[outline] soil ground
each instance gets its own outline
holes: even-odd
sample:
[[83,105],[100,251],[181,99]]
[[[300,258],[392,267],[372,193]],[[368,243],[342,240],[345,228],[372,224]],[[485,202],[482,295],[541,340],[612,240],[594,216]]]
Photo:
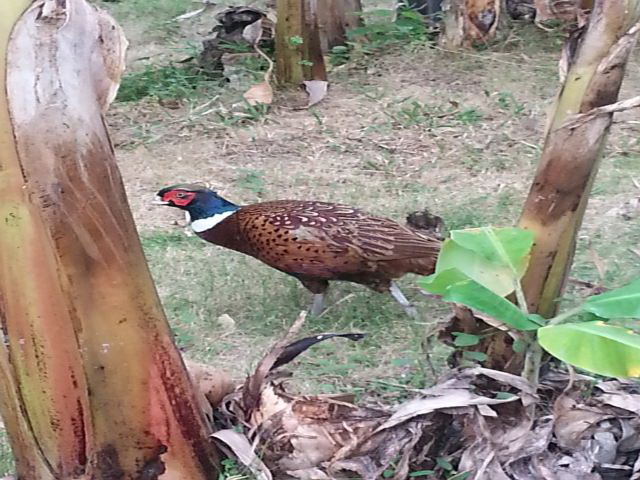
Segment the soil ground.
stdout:
[[[518,25],[486,49],[452,53],[441,50],[425,40],[390,32],[402,41],[381,41],[372,54],[356,50],[345,64],[331,69],[329,97],[311,110],[291,109],[291,94],[278,96],[269,114],[249,112],[240,104],[241,94],[255,81],[264,65],[252,56],[240,56],[228,69],[229,83],[204,82],[174,106],[159,85],[157,95],[135,101],[114,103],[107,117],[127,192],[157,287],[179,344],[189,357],[228,369],[238,380],[244,377],[267,348],[308,304],[311,295],[296,281],[248,257],[213,246],[185,234],[181,212],[157,207],[150,203],[159,187],[182,182],[209,182],[227,199],[243,204],[272,199],[312,199],[346,203],[401,221],[411,211],[427,208],[443,217],[449,229],[488,225],[513,225],[517,220],[540,155],[547,111],[559,86],[557,61],[564,36],[562,31],[546,32],[530,25]],[[294,388],[310,393],[344,391],[395,398],[432,381],[420,347],[426,331],[448,316],[449,307],[420,294],[413,276],[399,283],[425,320],[411,321],[391,298],[351,284],[333,284],[327,313],[306,323],[305,333],[367,331],[368,337],[356,343],[340,339],[318,345],[296,361]],[[610,287],[620,286],[640,275],[640,210],[619,213],[625,203],[640,196],[640,117],[637,110],[616,117],[578,243],[573,278]],[[171,19],[198,4],[177,0],[123,0],[119,3],[103,3],[121,23],[131,43],[123,86],[140,80],[145,68],[168,65],[191,54],[214,23],[212,12],[180,23]],[[635,96],[640,88],[639,55],[634,54],[620,98]],[[373,10],[392,8],[392,1],[364,2],[373,22],[389,21]],[[446,347],[432,346],[432,359],[438,370],[445,369]],[[585,292],[571,287],[564,300],[569,304]]]

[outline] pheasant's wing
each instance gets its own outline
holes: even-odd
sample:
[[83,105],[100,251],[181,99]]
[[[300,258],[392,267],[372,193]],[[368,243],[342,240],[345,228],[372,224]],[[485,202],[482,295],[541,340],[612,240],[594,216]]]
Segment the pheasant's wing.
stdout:
[[279,248],[281,243],[286,251],[283,255],[292,255],[292,251],[283,245],[295,245],[295,252],[300,252],[313,263],[331,264],[331,268],[341,261],[344,269],[361,267],[363,261],[372,262],[430,257],[436,256],[440,246],[439,240],[427,237],[388,219],[369,215],[358,209],[343,205],[321,202],[283,200],[253,205],[245,208],[250,209],[251,227],[245,230],[262,242],[264,247]]
[[291,274],[330,279],[339,274],[357,272],[363,269],[364,260],[350,245],[334,241],[324,228],[324,224],[332,222],[330,218],[319,214],[317,209],[311,208],[316,202],[278,201],[256,204],[241,208],[237,213],[238,225],[253,255],[268,265]]
[[327,232],[333,240],[359,251],[362,257],[370,261],[382,261],[412,259],[437,256],[440,244],[439,240],[424,236],[397,223],[382,217],[375,217],[361,212],[357,217],[344,222],[340,225],[330,226]]

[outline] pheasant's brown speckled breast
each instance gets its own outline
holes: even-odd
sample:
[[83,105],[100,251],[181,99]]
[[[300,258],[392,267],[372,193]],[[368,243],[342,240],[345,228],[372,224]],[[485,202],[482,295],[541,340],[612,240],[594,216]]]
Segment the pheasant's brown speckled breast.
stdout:
[[355,220],[357,211],[351,208],[317,202],[285,201],[258,204],[243,208],[238,213],[239,227],[248,242],[256,252],[259,259],[272,266],[294,274],[333,279],[340,273],[353,272],[366,267],[366,261],[353,253],[341,229],[345,228],[349,222]]
[[327,280],[345,280],[363,284],[380,291],[388,289],[390,280],[411,272],[421,274],[432,274],[440,244],[438,240],[427,237],[385,218],[372,216],[352,207],[324,202],[282,200],[251,205],[243,207],[211,230],[200,235],[206,240],[253,256],[273,267],[297,277],[312,291],[319,292],[326,288]]

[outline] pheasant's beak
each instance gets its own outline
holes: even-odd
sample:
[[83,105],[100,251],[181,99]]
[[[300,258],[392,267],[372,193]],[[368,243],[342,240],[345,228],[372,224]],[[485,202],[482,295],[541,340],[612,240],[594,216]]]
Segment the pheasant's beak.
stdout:
[[154,200],[152,202],[153,205],[170,205],[170,202],[166,201],[163,200],[162,197],[158,196],[156,196]]

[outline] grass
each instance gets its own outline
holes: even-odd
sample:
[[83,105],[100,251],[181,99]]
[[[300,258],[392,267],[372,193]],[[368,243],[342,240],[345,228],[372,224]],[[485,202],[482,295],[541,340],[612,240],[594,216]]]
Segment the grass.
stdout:
[[211,87],[219,87],[220,81],[213,80],[204,74],[198,68],[170,65],[160,66],[146,65],[143,70],[127,73],[123,76],[116,100],[122,102],[135,102],[147,97],[163,100],[183,100],[210,93]]
[[[231,200],[248,203],[266,198],[314,198],[353,204],[396,219],[425,205],[444,217],[450,229],[487,225],[511,225],[516,222],[538,159],[546,106],[555,89],[556,36],[525,27],[508,43],[483,52],[468,52],[456,55],[436,49],[417,51],[390,40],[369,56],[368,68],[375,74],[362,73],[351,48],[344,67],[335,71],[331,96],[313,112],[280,111],[268,125],[221,131],[208,129],[205,140],[190,136],[182,140],[167,138],[144,154],[123,154],[122,167],[133,183],[140,183],[136,171],[148,158],[161,184],[191,178],[195,167],[202,179],[212,180]],[[308,293],[293,279],[244,256],[205,244],[197,239],[177,236],[161,213],[151,212],[145,207],[136,211],[148,256],[179,343],[190,356],[237,367],[239,357],[245,374],[311,298]],[[330,292],[328,313],[307,323],[304,334],[332,331],[367,331],[366,340],[354,343],[339,339],[320,344],[295,362],[296,388],[306,392],[352,391],[357,394],[402,395],[406,388],[428,384],[420,344],[426,325],[412,324],[390,298],[350,285],[337,283]],[[609,227],[619,219],[597,220],[601,214],[634,192],[631,183],[620,191],[620,181],[637,171],[633,152],[638,150],[634,133],[619,131],[612,136],[609,162],[598,178],[593,202],[583,232],[609,265],[606,281],[618,286],[639,273],[640,265],[628,248],[640,233],[633,222],[624,223],[615,231]],[[447,317],[448,308],[418,295],[414,277],[402,279],[403,288],[425,316],[425,324]],[[574,276],[594,280],[596,271],[586,249],[586,238],[580,238]],[[434,353],[436,364],[442,368],[447,349],[439,346]],[[522,63],[520,47],[533,43],[537,48],[525,50],[533,61]],[[628,240],[611,246],[618,231]],[[224,313],[233,319],[233,325],[218,320]],[[187,162],[170,161],[188,151]],[[159,158],[170,159],[156,166]]]
[[[254,259],[207,244],[199,239],[160,232],[143,235],[143,245],[164,300],[165,309],[171,321],[178,345],[194,358],[210,361],[213,357],[224,363],[236,361],[238,355],[243,355],[246,371],[264,352],[273,339],[274,332],[281,332],[311,300],[310,294],[294,279],[263,265]],[[367,332],[368,336],[358,343],[340,339],[330,340],[316,346],[296,362],[304,382],[300,387],[306,391],[329,392],[339,389],[363,389],[368,380],[352,386],[346,379],[365,368],[380,370],[377,379],[423,386],[430,380],[424,376],[422,364],[417,359],[425,326],[413,324],[391,298],[349,284],[335,284],[329,295],[330,309],[322,317],[308,320],[304,333],[310,335],[329,331],[346,332]],[[447,308],[417,298],[420,306],[432,312],[445,312]],[[217,318],[226,313],[234,320],[235,328],[229,329],[228,324],[219,322]],[[404,281],[403,285],[407,291],[416,291],[412,281]],[[378,352],[385,349],[387,361],[381,366]],[[247,351],[247,344],[255,347]],[[171,282],[161,281],[171,277]]]
[[[175,32],[178,27],[172,19],[190,10],[195,10],[199,6],[188,0],[126,0],[128,1],[110,2],[99,1],[99,5],[107,10],[120,22],[127,26],[128,22],[135,23],[135,32],[148,41],[150,37],[164,39],[165,35]],[[131,34],[134,30],[133,28],[125,28],[127,34]]]
[[[335,63],[344,65],[332,73],[332,92],[313,112],[278,110],[267,124],[249,124],[239,130],[235,121],[212,117],[206,125],[193,120],[179,137],[159,123],[156,128],[165,135],[141,149],[121,151],[121,168],[133,191],[132,201],[150,264],[179,345],[196,359],[231,366],[241,376],[249,372],[260,356],[310,301],[310,295],[292,278],[271,269],[250,258],[209,245],[170,226],[166,211],[151,210],[138,200],[160,185],[195,179],[210,180],[230,199],[242,203],[275,198],[311,198],[355,204],[375,213],[401,220],[409,211],[428,207],[443,217],[450,229],[487,225],[512,225],[517,219],[538,159],[546,106],[556,88],[557,36],[524,26],[503,43],[482,52],[472,51],[454,55],[436,48],[424,50],[428,32],[414,33],[392,25],[386,34],[376,25],[363,34],[375,39],[375,49],[362,53],[350,44]],[[336,339],[316,346],[295,362],[295,387],[306,392],[352,391],[357,394],[402,395],[408,386],[420,387],[432,380],[424,368],[421,343],[426,327],[448,315],[448,307],[422,297],[415,288],[415,277],[402,279],[401,286],[425,316],[425,324],[410,323],[392,299],[349,284],[335,284],[329,293],[330,310],[319,319],[310,319],[303,333],[366,331],[369,336],[357,343]],[[603,169],[596,185],[593,205],[583,230],[611,266],[606,275],[615,284],[640,272],[626,241],[609,250],[613,234],[609,226],[618,220],[593,221],[634,189],[629,184],[621,194],[620,181],[636,170],[632,152],[638,149],[633,132],[612,135],[611,167]],[[596,270],[580,239],[574,275],[591,280]],[[245,59],[233,66],[251,76],[264,67]],[[631,240],[640,235],[633,223],[625,223],[619,231]],[[441,369],[447,349],[439,346],[432,354]],[[360,52],[367,56],[367,72],[361,70]],[[532,58],[523,63],[522,51]]]
[[[374,8],[366,11],[364,16],[365,22],[363,26],[352,29],[347,33],[349,42],[346,44],[360,54],[371,54],[378,53],[391,47],[406,46],[407,44],[424,43],[430,38],[432,32],[425,24],[421,15],[411,10],[401,10],[396,13],[393,9],[385,8]],[[333,62],[338,64],[346,62],[343,49],[333,49]],[[365,38],[365,43],[361,40]]]
[[266,186],[264,179],[264,172],[258,170],[248,169],[242,169],[234,182],[237,187],[252,192],[258,196],[261,196],[264,192]]
[[222,467],[222,471],[219,475],[219,480],[250,480],[254,478],[254,477],[251,473],[246,471],[247,469],[238,463],[235,459],[231,458],[226,458],[221,461]]
[[14,463],[12,454],[9,446],[7,434],[3,426],[0,430],[0,475],[5,476],[12,474],[14,470]]
[[136,22],[145,21],[158,24],[165,23],[167,20],[184,13],[194,5],[186,0],[155,0],[151,1],[145,0],[129,0],[126,2],[102,2],[102,5],[110,11],[115,16],[122,19],[134,19]]
[[[108,117],[121,169],[149,263],[178,345],[190,357],[227,368],[241,380],[311,299],[298,281],[243,255],[206,244],[172,224],[183,219],[178,212],[148,206],[148,199],[159,187],[184,181],[210,181],[230,200],[245,203],[278,198],[318,199],[352,204],[401,221],[408,212],[427,207],[443,217],[450,229],[487,225],[512,225],[517,219],[539,158],[546,109],[557,88],[557,61],[561,35],[524,25],[484,51],[453,53],[426,47],[430,33],[407,17],[392,26],[387,22],[392,1],[368,2],[373,27],[359,33],[371,39],[367,46],[354,43],[332,53],[331,87],[328,97],[310,112],[291,109],[281,99],[265,123],[265,112],[253,112],[241,105],[233,110],[245,86],[256,80],[265,64],[246,56],[233,65],[234,80],[222,88],[166,58],[148,53],[185,47],[194,38],[191,24],[169,21],[194,5],[180,0],[129,0],[105,4],[121,20],[132,42],[131,58],[152,57],[147,67],[133,63]],[[294,389],[308,393],[352,392],[359,396],[400,399],[408,394],[406,389],[425,386],[433,379],[425,364],[421,344],[425,330],[449,314],[449,307],[420,295],[410,275],[399,283],[424,317],[424,323],[411,322],[391,298],[350,284],[336,284],[330,289],[327,314],[307,322],[302,335],[326,332],[367,332],[367,337],[359,342],[338,339],[322,342],[294,361]],[[635,124],[614,125],[580,237],[572,277],[615,287],[640,276],[640,257],[630,250],[640,244],[640,221],[605,215],[639,193],[630,178],[640,179],[640,145]],[[621,98],[631,97],[640,84],[640,69],[632,62]],[[435,344],[431,355],[438,371],[444,370],[448,348]],[[187,99],[177,111],[162,108],[157,99]],[[5,444],[0,441],[0,473],[11,470]],[[602,280],[592,258],[594,250],[606,268]],[[567,302],[584,293],[572,286],[566,295]],[[241,475],[229,463],[226,477]]]

